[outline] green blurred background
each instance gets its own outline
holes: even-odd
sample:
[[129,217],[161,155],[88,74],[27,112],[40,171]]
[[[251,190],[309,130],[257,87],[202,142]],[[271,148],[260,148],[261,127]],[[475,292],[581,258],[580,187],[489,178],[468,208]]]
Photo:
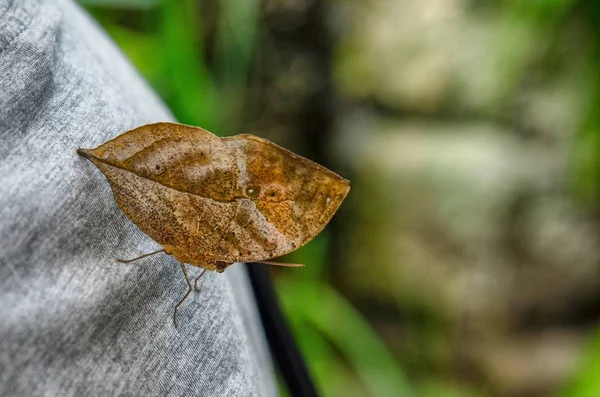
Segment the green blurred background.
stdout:
[[80,0],[124,51],[181,122],[201,126],[221,135],[253,132],[329,167],[352,181],[352,191],[332,223],[317,239],[285,260],[307,264],[303,270],[273,269],[279,294],[300,347],[323,396],[521,396],[600,397],[600,33],[600,2],[596,0],[178,0]]

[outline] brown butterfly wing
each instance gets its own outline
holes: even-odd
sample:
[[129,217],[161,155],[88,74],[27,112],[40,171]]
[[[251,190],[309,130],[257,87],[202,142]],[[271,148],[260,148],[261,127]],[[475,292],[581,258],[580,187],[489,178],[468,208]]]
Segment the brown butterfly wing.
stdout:
[[251,255],[242,259],[246,261],[260,261],[283,255],[300,247],[308,242],[321,232],[337,210],[348,193],[350,188],[349,182],[333,172],[309,160],[280,147],[265,139],[250,135],[239,135],[221,139],[233,149],[238,167],[238,186],[240,194],[247,201],[240,209],[236,222],[238,226],[244,226],[248,221],[252,237],[264,248],[259,255]]
[[140,127],[125,133],[91,151],[80,149],[79,153],[90,159],[107,177],[119,208],[144,232],[160,244],[180,261],[213,269],[215,256],[221,250],[222,230],[228,229],[235,207],[237,168],[229,150],[218,137],[203,129],[172,123],[158,123]]
[[79,149],[79,153],[90,159],[107,177],[118,205],[129,219],[180,261],[215,270],[214,262],[259,261],[282,255],[306,243],[322,230],[333,215],[348,192],[350,183],[329,170],[260,138],[244,135],[222,139],[200,128],[171,123],[158,123],[140,127],[125,133],[93,150]]

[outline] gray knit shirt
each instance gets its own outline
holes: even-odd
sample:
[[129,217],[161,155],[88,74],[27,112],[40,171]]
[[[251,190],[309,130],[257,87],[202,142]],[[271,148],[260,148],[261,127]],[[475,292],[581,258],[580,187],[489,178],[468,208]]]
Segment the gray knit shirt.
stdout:
[[[200,280],[201,292],[192,293],[178,311],[179,329],[172,325],[172,309],[187,289],[179,264],[172,258],[162,253],[130,264],[117,263],[114,258],[130,258],[161,248],[135,227],[117,207],[105,177],[88,161],[75,154],[78,147],[92,148],[131,128],[147,123],[172,120],[172,115],[98,26],[73,3],[66,0],[0,0],[0,396],[136,396],[140,395],[199,396],[272,396],[277,394],[273,368],[244,266],[236,263],[223,274],[209,272]],[[189,267],[191,278],[201,270]]]

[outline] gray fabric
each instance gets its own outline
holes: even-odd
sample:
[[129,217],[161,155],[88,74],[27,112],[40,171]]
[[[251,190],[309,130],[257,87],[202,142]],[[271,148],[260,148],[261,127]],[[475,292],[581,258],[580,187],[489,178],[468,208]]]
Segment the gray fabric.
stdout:
[[[117,209],[105,177],[88,161],[76,155],[77,147],[94,147],[124,131],[146,123],[173,119],[167,110],[108,39],[78,7],[68,1],[0,1],[0,396],[200,395],[205,396],[271,396],[277,394],[271,362],[243,265],[234,265],[223,274],[207,273],[202,280],[200,293],[193,293],[179,310],[179,329],[172,327],[172,308],[187,288],[177,261],[163,253],[131,264],[116,263],[114,257],[131,257],[155,250],[159,246],[142,233]],[[192,278],[200,269],[189,267]]]

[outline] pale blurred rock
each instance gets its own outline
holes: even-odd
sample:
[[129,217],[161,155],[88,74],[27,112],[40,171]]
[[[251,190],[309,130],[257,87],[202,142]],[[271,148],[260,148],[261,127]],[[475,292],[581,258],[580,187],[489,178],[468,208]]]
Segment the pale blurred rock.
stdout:
[[575,374],[581,361],[581,355],[585,340],[579,332],[563,331],[542,332],[480,345],[478,349],[477,363],[492,384],[500,385],[504,395],[533,397],[554,395],[557,390]]
[[[513,131],[484,122],[433,122],[425,120],[397,121],[357,116],[346,118],[339,126],[338,149],[348,151],[340,157],[352,159],[353,179],[353,199],[360,207],[354,217],[357,228],[350,225],[345,258],[344,281],[362,296],[377,302],[394,302],[401,311],[416,305],[443,319],[453,334],[466,330],[465,339],[457,342],[477,344],[490,337],[511,343],[511,336],[523,323],[555,323],[568,316],[574,305],[594,298],[600,285],[597,275],[600,252],[597,233],[590,215],[571,203],[565,187],[568,183],[568,157],[558,148],[518,137]],[[543,367],[529,369],[520,376],[525,378],[552,369]],[[568,360],[579,353],[574,349],[564,357]],[[500,364],[487,363],[490,367],[508,362],[498,359]],[[556,379],[563,380],[568,373],[563,372]],[[568,363],[562,363],[556,371],[560,372]]]
[[[544,26],[518,15],[513,15],[497,4],[483,10],[474,9],[470,0],[370,0],[361,2],[340,2],[339,43],[335,65],[335,76],[339,89],[349,97],[374,100],[390,108],[409,113],[484,115],[511,121],[550,136],[573,136],[581,122],[579,108],[588,95],[583,77],[589,68],[590,45],[583,38],[585,29],[576,24],[557,36],[563,40],[549,41],[556,36],[543,30]],[[551,69],[553,73],[539,74],[544,68]],[[554,52],[548,50],[553,44],[556,48]]]

